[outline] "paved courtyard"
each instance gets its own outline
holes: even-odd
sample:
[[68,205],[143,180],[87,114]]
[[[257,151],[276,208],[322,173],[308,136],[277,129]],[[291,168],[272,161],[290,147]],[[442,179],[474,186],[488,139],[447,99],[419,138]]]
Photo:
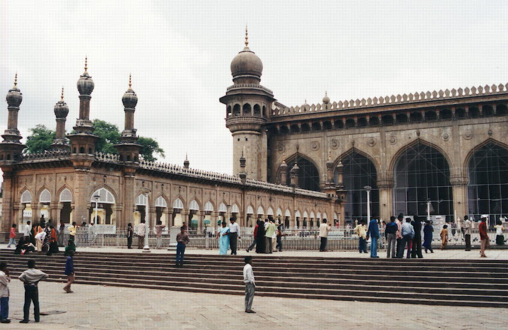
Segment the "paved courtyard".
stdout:
[[[4,327],[11,329],[82,329],[147,329],[154,328],[177,329],[368,329],[495,329],[505,328],[508,323],[508,313],[501,309],[494,308],[453,307],[333,301],[321,300],[256,297],[253,306],[257,314],[244,314],[243,296],[218,295],[195,293],[123,288],[74,284],[73,289],[75,293],[67,294],[62,290],[63,284],[44,282],[40,284],[41,312],[50,314],[41,317],[41,323],[18,324],[22,314],[23,296],[24,290],[20,281],[14,278],[11,284],[10,315],[13,323]],[[429,258],[451,259],[478,258],[478,251],[446,250],[424,255]],[[368,257],[354,252],[333,252],[323,253],[307,251],[289,251],[271,256],[283,255],[287,256]],[[491,259],[508,260],[508,250],[491,250],[488,254]],[[114,248],[90,248],[81,250],[98,253],[120,251]],[[218,251],[188,250],[187,253],[216,254]],[[121,252],[134,253],[142,253],[138,250],[123,250]],[[171,253],[165,250],[159,250],[152,253]],[[39,265],[42,270],[45,266]],[[77,278],[79,284],[79,272]]]

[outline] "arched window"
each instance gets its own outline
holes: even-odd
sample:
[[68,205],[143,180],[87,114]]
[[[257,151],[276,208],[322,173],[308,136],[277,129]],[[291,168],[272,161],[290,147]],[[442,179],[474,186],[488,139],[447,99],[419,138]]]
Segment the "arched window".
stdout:
[[407,123],[408,121],[408,119],[407,114],[403,113],[400,113],[396,115],[396,122],[399,123]]
[[371,118],[370,116],[369,122],[370,126],[378,126],[380,124],[379,119],[377,116],[372,116]]
[[480,116],[480,112],[478,108],[476,107],[470,107],[469,110],[469,114],[470,118],[479,118]]
[[194,200],[192,200],[189,205],[189,210],[194,211],[199,211],[199,207],[198,203]]
[[490,225],[501,216],[508,214],[508,150],[493,143],[489,143],[476,151],[469,161],[468,172],[469,176],[468,193],[468,208],[469,214],[474,216],[475,219],[479,219],[481,215],[490,215]]
[[344,128],[344,124],[342,120],[340,119],[336,120],[335,119],[334,126],[339,129]]
[[251,111],[251,107],[250,104],[247,103],[243,105],[243,115],[247,115],[248,116],[252,115]]
[[423,118],[422,119],[422,115],[421,112],[412,112],[410,115],[410,121],[413,122],[421,122]]
[[291,132],[294,133],[298,133],[300,130],[298,125],[296,124],[292,124],[291,127]]
[[364,117],[362,117],[358,119],[358,127],[364,127],[368,125],[367,119]]
[[307,123],[303,123],[301,126],[302,133],[303,132],[309,132],[311,129],[309,124]]
[[173,208],[175,209],[179,209],[179,210],[183,209],[183,203],[178,197],[173,203]]
[[299,168],[298,175],[298,186],[303,189],[317,191],[321,191],[320,186],[319,173],[316,167],[312,162],[305,158],[299,155],[297,155],[292,161],[288,162],[287,181],[289,184],[291,181],[291,170],[296,162]]
[[31,193],[27,190],[26,191],[25,190],[21,196],[21,203],[24,204],[28,204],[32,203],[32,197]]
[[254,115],[256,116],[260,116],[261,112],[260,107],[257,103],[254,107]]
[[[377,174],[375,166],[368,158],[356,152],[352,152],[341,160],[343,166],[343,183],[347,191],[344,220],[348,222],[354,223],[354,220],[359,219],[367,220],[367,193],[364,187],[369,185],[372,189],[370,194],[371,208],[371,216],[379,216],[379,191],[377,187]],[[335,183],[339,179],[337,170],[335,173]]]
[[72,195],[71,191],[67,188],[65,188],[60,194],[59,200],[61,203],[66,202],[72,202]]
[[443,109],[439,111],[440,117],[440,118],[444,120],[452,119],[453,115],[451,110],[449,109]]
[[160,196],[156,199],[155,203],[155,207],[158,207],[167,208],[167,203],[165,199],[161,196]]
[[412,215],[427,216],[427,201],[431,202],[430,215],[439,215],[446,216],[447,220],[451,220],[453,215],[453,203],[452,188],[450,182],[450,174],[449,165],[445,157],[437,150],[422,143],[418,143],[407,147],[397,160],[394,171],[394,214],[402,213]]
[[39,199],[39,203],[50,203],[51,201],[51,195],[49,191],[50,190],[45,189],[40,195]]
[[233,115],[236,116],[240,116],[241,110],[240,106],[239,104],[235,104],[233,108]]
[[319,131],[321,130],[321,126],[319,122],[316,122],[312,123],[312,130],[315,131]]
[[346,120],[346,128],[353,128],[355,127],[355,123],[354,119],[350,118]]
[[461,119],[463,119],[467,117],[467,116],[466,112],[464,108],[457,108],[455,112],[455,114],[456,118]]
[[392,125],[394,121],[393,116],[391,115],[386,115],[382,116],[382,123],[385,125]]

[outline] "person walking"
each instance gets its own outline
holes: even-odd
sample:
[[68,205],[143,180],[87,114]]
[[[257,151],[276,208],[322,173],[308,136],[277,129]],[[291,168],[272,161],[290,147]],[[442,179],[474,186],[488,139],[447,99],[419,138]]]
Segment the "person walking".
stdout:
[[331,227],[328,223],[327,225],[327,219],[323,219],[321,224],[319,228],[320,245],[319,250],[321,252],[326,252],[327,250],[327,240],[328,234],[331,229]]
[[424,234],[424,241],[423,246],[425,249],[425,253],[429,253],[428,252],[429,249],[431,253],[433,253],[432,244],[434,228],[429,220],[426,220],[426,222],[423,230]]
[[266,253],[270,253],[269,254],[273,253],[273,242],[272,238],[275,234],[276,230],[275,223],[274,225],[273,221],[264,221],[267,223],[265,235],[266,239]]
[[67,293],[74,293],[71,289],[72,282],[73,284],[75,280],[74,264],[73,261],[74,251],[71,250],[68,257],[67,258],[65,266],[65,274],[67,277],[67,283],[64,287],[63,290]]
[[501,221],[499,219],[494,227],[496,230],[496,245],[500,246],[505,244],[504,243],[503,226]]
[[246,250],[246,252],[250,252],[256,246],[257,242],[257,234],[259,227],[259,219],[256,223],[256,226],[254,227],[253,234],[253,240],[252,242]]
[[49,278],[47,274],[35,268],[35,260],[32,259],[27,262],[28,269],[23,272],[18,278],[24,283],[25,293],[24,305],[23,312],[24,316],[22,321],[19,323],[29,323],[29,314],[31,302],[33,302],[34,306],[34,312],[35,322],[40,322],[40,308],[39,304],[38,283],[42,280]]
[[134,231],[138,239],[137,244],[138,249],[143,249],[144,244],[144,240],[146,232],[146,228],[145,221],[143,218],[137,226],[136,224],[135,230],[136,231]]
[[367,229],[363,221],[360,221],[356,227],[354,229],[355,234],[358,235],[359,239],[359,243],[358,250],[359,248],[359,253],[367,253],[367,248],[366,235]]
[[258,220],[258,228],[256,234],[256,253],[265,253],[265,242],[266,244],[265,237],[265,230],[264,223],[262,220]]
[[7,248],[10,248],[11,245],[14,245],[14,248],[16,245],[16,239],[15,241],[16,235],[16,229],[17,225],[16,224],[12,224],[9,235],[9,242],[7,246]]
[[58,246],[60,247],[64,247],[64,243],[65,229],[65,224],[62,220],[58,228]]
[[448,227],[447,225],[443,225],[443,227],[440,233],[441,241],[441,250],[444,250],[446,247],[448,243],[448,237],[449,239],[448,232]]
[[177,235],[176,239],[177,243],[176,260],[176,265],[177,267],[181,267],[183,266],[184,256],[186,246],[189,242],[190,241],[188,233],[185,227],[181,226],[181,232]]
[[161,249],[162,247],[162,233],[163,229],[167,226],[163,225],[162,226],[162,221],[158,220],[156,226],[155,225],[156,239],[156,247],[157,249]]
[[465,251],[471,251],[471,230],[472,224],[467,215],[465,215],[464,218],[464,227],[465,247]]
[[24,228],[23,232],[23,236],[25,240],[26,241],[30,241],[31,229],[31,222],[29,221],[27,221],[27,223]]
[[58,253],[59,251],[58,244],[57,239],[58,241],[57,233],[56,229],[51,225],[50,224],[49,244],[49,248],[47,254],[49,256],[53,254],[54,253]]
[[371,258],[379,258],[379,256],[377,256],[377,243],[380,236],[378,223],[377,222],[374,218],[370,221],[367,233],[367,240],[370,236],[371,240],[371,244],[370,248],[371,252]]
[[411,254],[411,243],[414,236],[414,229],[412,225],[411,224],[411,218],[406,218],[406,222],[401,226],[402,244],[400,251],[399,249],[399,254],[396,256],[399,258],[403,258],[404,250],[405,246],[407,246],[407,258],[410,258]]
[[419,217],[415,215],[414,218],[413,228],[414,230],[414,236],[412,242],[412,258],[423,258],[422,251],[422,235],[421,237],[422,230],[422,226],[421,221]]
[[132,223],[128,223],[127,228],[126,236],[127,238],[127,243],[128,249],[132,249],[132,240],[134,233],[134,229],[132,225]]
[[241,239],[240,234],[240,228],[238,224],[236,223],[236,219],[232,217],[233,218],[230,218],[229,232],[231,255],[236,255],[237,253],[237,239]]
[[0,323],[11,323],[10,319],[8,318],[9,314],[9,300],[10,292],[8,286],[11,280],[9,270],[5,262],[1,262],[0,265]]
[[243,269],[243,275],[245,286],[245,313],[257,313],[252,310],[252,305],[255,293],[255,280],[252,267],[252,256],[248,256],[244,258],[245,265]]
[[282,231],[282,224],[281,224],[277,227],[277,231],[276,235],[277,241],[276,250],[279,250],[277,251],[282,252],[283,245],[282,244],[282,236],[284,236],[284,235]]
[[390,222],[386,224],[385,233],[385,238],[387,242],[387,258],[396,258],[396,234],[398,230],[398,226],[395,222],[395,216],[391,216],[390,218]]
[[77,226],[76,222],[73,222],[71,226],[68,227],[69,233],[69,239],[72,239],[74,243],[75,244],[76,244],[76,240]]
[[227,255],[227,252],[229,248],[230,243],[229,242],[229,227],[226,227],[226,223],[227,222],[223,221],[221,223],[221,227],[218,232],[217,234],[217,238],[219,241],[219,254],[222,255]]
[[487,232],[486,217],[481,217],[481,222],[479,226],[479,232],[481,241],[481,245],[480,256],[484,258],[488,256],[485,255],[485,251],[490,244],[489,239]]

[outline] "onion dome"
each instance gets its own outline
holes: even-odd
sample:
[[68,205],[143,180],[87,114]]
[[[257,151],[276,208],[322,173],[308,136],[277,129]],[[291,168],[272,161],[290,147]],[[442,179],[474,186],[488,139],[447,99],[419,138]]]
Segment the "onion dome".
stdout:
[[94,89],[94,83],[91,76],[88,74],[87,69],[87,59],[85,56],[85,65],[84,72],[80,77],[77,83],[77,88],[81,96],[82,95],[91,95]]
[[330,98],[327,96],[327,92],[325,90],[325,95],[322,100],[324,104],[328,104],[330,102]]
[[131,75],[129,75],[129,87],[127,91],[124,94],[122,98],[122,102],[125,108],[130,108],[132,109],[136,107],[138,100],[136,93],[132,90]]
[[231,65],[231,71],[233,78],[241,76],[252,77],[259,79],[262,75],[263,65],[259,57],[253,52],[249,49],[248,44],[248,32],[246,27],[245,48],[232,60]]
[[69,112],[69,108],[65,101],[64,100],[64,88],[62,88],[61,96],[61,100],[55,104],[54,108],[54,112],[56,116],[56,118],[66,118]]
[[17,72],[15,75],[15,79],[13,88],[9,90],[6,96],[6,100],[9,106],[15,107],[19,107],[22,101],[22,94],[18,88],[17,87]]

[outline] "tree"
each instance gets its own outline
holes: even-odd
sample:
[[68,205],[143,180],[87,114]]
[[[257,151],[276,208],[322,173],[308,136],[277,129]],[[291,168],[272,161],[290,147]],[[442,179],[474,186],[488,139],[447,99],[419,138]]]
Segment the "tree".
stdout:
[[56,136],[56,132],[47,128],[45,125],[38,124],[35,128],[30,129],[31,134],[32,135],[28,136],[26,145],[27,145],[26,153],[41,153],[51,149],[51,145]]
[[164,149],[160,148],[158,142],[151,138],[143,137],[139,137],[138,141],[137,142],[142,146],[140,150],[140,153],[146,161],[155,161],[158,159],[154,157],[154,153],[159,155],[163,158],[165,158]]
[[99,137],[95,145],[96,151],[109,154],[117,154],[117,149],[112,145],[120,143],[120,133],[118,127],[115,125],[99,119],[94,119],[93,124],[94,128],[93,133]]

